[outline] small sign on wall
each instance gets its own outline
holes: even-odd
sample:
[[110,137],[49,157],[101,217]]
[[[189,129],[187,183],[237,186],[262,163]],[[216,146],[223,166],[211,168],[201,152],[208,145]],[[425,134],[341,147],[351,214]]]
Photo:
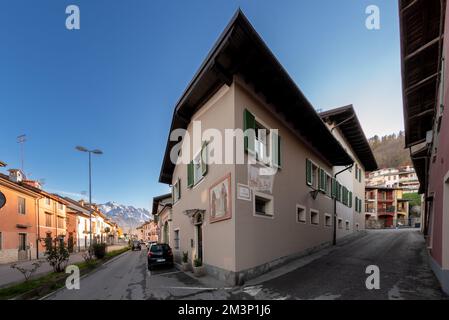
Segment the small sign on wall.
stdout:
[[251,195],[251,190],[249,187],[249,186],[241,184],[237,184],[237,198],[240,200],[250,201],[252,200]]

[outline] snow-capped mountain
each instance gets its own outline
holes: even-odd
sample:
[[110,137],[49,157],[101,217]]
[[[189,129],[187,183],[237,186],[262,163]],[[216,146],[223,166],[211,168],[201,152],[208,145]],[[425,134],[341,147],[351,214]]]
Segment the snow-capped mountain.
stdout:
[[136,208],[132,206],[127,206],[119,204],[115,202],[108,202],[99,206],[99,209],[105,214],[120,225],[126,233],[130,229],[132,230],[141,225],[143,222],[148,221],[153,218],[152,214],[146,209],[140,208]]

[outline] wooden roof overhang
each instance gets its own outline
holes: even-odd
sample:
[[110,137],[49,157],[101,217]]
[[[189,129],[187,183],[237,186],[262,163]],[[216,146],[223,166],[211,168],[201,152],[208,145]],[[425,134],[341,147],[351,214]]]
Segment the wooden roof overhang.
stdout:
[[[186,129],[193,114],[215,93],[225,84],[230,86],[233,82],[236,75],[252,85],[255,91],[265,98],[267,104],[273,107],[273,112],[281,115],[298,134],[306,144],[331,165],[348,165],[354,162],[335,138],[334,138],[310,103],[305,97],[285,70],[254,29],[241,11],[239,10],[224,31],[203,63],[177,104],[174,111],[170,131],[180,128]],[[161,183],[172,184],[172,175],[175,165],[170,159],[170,151],[177,142],[168,140],[159,179]]]
[[403,95],[403,107],[405,130],[405,140],[407,149],[425,141],[427,132],[432,130],[438,101],[437,93],[440,74],[440,65],[443,40],[443,31],[446,0],[399,0],[399,6],[401,45],[401,52]]
[[330,121],[335,123],[341,131],[359,159],[364,167],[365,171],[374,171],[378,170],[378,166],[371,148],[368,142],[352,105],[341,107],[320,113],[321,118],[325,121]]

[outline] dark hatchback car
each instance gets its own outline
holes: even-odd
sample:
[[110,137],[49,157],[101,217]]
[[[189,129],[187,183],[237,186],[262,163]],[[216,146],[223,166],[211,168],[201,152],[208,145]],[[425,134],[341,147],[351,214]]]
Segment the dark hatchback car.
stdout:
[[131,251],[138,250],[140,251],[141,249],[141,245],[139,241],[133,241],[132,244],[131,248],[133,250]]
[[150,248],[148,252],[148,270],[152,270],[155,266],[166,266],[173,267],[174,262],[172,250],[168,244],[153,244]]

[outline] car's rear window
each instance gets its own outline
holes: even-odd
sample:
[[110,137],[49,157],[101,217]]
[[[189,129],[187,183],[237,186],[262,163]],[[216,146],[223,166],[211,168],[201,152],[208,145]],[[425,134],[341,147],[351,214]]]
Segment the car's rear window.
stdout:
[[158,244],[160,245],[152,245],[150,250],[153,252],[156,252],[165,251],[169,249],[168,245]]

